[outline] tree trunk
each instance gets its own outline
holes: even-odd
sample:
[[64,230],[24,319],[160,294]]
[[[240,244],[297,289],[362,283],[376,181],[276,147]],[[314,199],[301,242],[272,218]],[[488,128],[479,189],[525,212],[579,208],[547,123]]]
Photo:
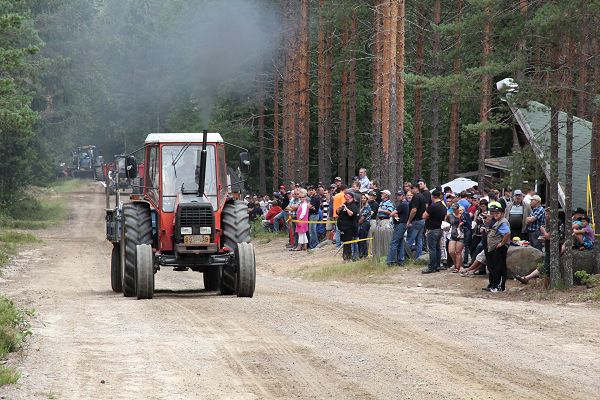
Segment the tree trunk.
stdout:
[[550,144],[550,178],[548,184],[548,190],[549,196],[548,207],[550,208],[549,223],[551,237],[550,240],[550,281],[551,287],[555,288],[561,285],[562,280],[560,270],[560,236],[558,226],[558,134],[559,130],[558,119],[558,110],[554,105],[551,109]]
[[393,50],[390,48],[391,42],[391,18],[390,11],[391,9],[390,0],[385,0],[382,4],[383,32],[382,77],[380,88],[382,105],[381,110],[381,126],[382,144],[381,148],[382,156],[382,163],[385,167],[386,173],[382,175],[382,187],[389,187],[389,146],[390,124],[390,74],[392,62],[391,63],[390,55]]
[[[574,55],[574,43],[573,38],[569,34],[565,56],[566,68],[563,68],[563,80],[564,93],[562,96],[566,113],[566,154],[565,177],[565,226],[568,227],[572,217],[573,203],[572,196],[573,158],[573,92],[572,88],[573,84]],[[573,286],[573,261],[571,248],[572,246],[572,237],[569,235],[565,235],[565,245],[566,251],[562,258],[563,260],[563,281],[567,287]]]
[[[339,115],[339,120],[340,122],[338,134],[338,162],[337,175],[343,179],[346,177],[347,173],[346,167],[347,163],[347,115],[348,93],[348,67],[347,62],[344,62],[341,72],[340,106]],[[347,29],[344,29],[342,36],[342,49],[347,47],[349,34]]]
[[[480,123],[487,126],[489,119],[489,113],[491,106],[491,89],[492,81],[490,74],[483,74],[481,88],[482,96],[480,108]],[[478,182],[480,189],[485,187],[485,174],[486,176],[485,160],[488,150],[489,131],[485,128],[482,128],[479,134],[479,148],[478,171]],[[488,5],[485,11],[486,19],[484,31],[483,42],[482,67],[487,66],[492,49],[492,36],[491,11]]]
[[372,122],[373,138],[371,148],[371,171],[373,179],[381,183],[381,94],[380,90],[381,84],[382,28],[381,5],[381,0],[376,0],[375,4],[373,17],[374,21],[374,38],[372,72],[373,89],[372,100]]
[[[439,123],[440,93],[438,88],[434,87],[431,94],[431,140],[430,169],[430,184],[432,188],[439,184],[439,166],[438,162],[441,155],[439,147]],[[440,75],[441,68],[440,65],[440,35],[437,29],[441,22],[441,0],[435,0],[433,10],[433,21],[434,25],[433,34],[433,42],[432,51],[433,63],[432,70],[434,77]]]
[[309,14],[309,0],[301,0],[300,7],[300,18],[299,23],[300,39],[299,58],[299,89],[298,132],[299,138],[298,142],[299,146],[298,152],[296,157],[297,161],[297,171],[296,180],[307,183],[309,179],[310,152],[309,151],[310,143],[309,141],[310,137],[309,128],[310,130],[309,85],[310,62],[309,53],[310,49]]
[[328,175],[327,157],[325,143],[326,111],[327,106],[326,87],[326,74],[327,66],[326,61],[327,57],[326,53],[327,45],[326,40],[327,34],[325,31],[325,20],[324,16],[325,8],[325,0],[319,0],[319,22],[317,58],[318,67],[317,86],[317,106],[318,148],[318,173],[319,181],[324,183],[328,181],[327,175]]
[[397,156],[396,171],[399,187],[402,187],[404,179],[404,94],[405,88],[404,75],[405,47],[405,19],[406,15],[405,8],[405,0],[398,0],[398,9],[397,32],[398,36],[397,43],[396,61],[397,87],[396,95],[397,101],[397,116],[396,120],[397,146]]
[[[417,84],[415,91],[415,104],[414,127],[414,159],[413,178],[420,178],[422,174],[423,148],[422,135],[423,120],[422,119],[422,88]],[[416,76],[422,76],[424,72],[424,54],[425,32],[425,24],[426,0],[421,0],[419,4],[417,22],[416,54],[415,69]]]
[[280,73],[276,66],[274,76],[273,108],[273,178],[273,191],[277,191],[279,184],[279,118],[280,120],[279,113],[279,87]]
[[[459,139],[460,100],[460,85],[456,84],[454,88],[451,101],[450,112],[449,141],[449,158],[448,162],[449,166],[448,170],[449,174],[448,178],[451,180],[455,178],[458,171]],[[453,73],[456,75],[460,74],[461,66],[460,56],[457,56],[453,61]],[[460,23],[462,14],[463,0],[457,0],[456,4],[457,8],[457,23]],[[461,31],[457,31],[456,46],[459,50],[461,48],[462,36]]]
[[333,87],[332,80],[333,58],[333,38],[334,40],[333,32],[329,32],[326,39],[326,59],[325,92],[326,97],[325,122],[325,153],[327,158],[326,161],[326,172],[329,178],[324,180],[323,184],[331,181],[332,166],[333,164],[331,146],[332,119],[333,111]]
[[[593,111],[593,124],[590,166],[593,196],[593,203],[594,207],[593,211],[595,220],[600,217],[600,103],[596,102]],[[595,89],[594,91],[596,96],[600,96],[600,39],[596,37],[595,42]],[[600,245],[595,245],[594,248],[595,255],[594,259],[595,263],[595,273],[600,273]],[[599,223],[595,221],[595,234],[600,233]]]
[[398,0],[391,0],[389,8],[390,23],[389,32],[389,52],[385,57],[390,59],[388,76],[390,77],[389,96],[390,100],[389,119],[388,148],[388,160],[387,164],[388,170],[388,182],[387,187],[394,191],[403,186],[397,182],[397,174],[396,170],[397,164],[397,114],[398,110],[397,103],[397,54]]
[[588,109],[590,103],[588,89],[588,57],[587,50],[589,38],[587,34],[586,34],[583,41],[580,41],[577,46],[579,70],[577,84],[578,93],[577,100],[577,108],[576,113],[578,117],[585,119],[589,117]]
[[266,186],[266,177],[265,154],[265,105],[264,84],[259,76],[258,101],[258,138],[259,160],[259,193],[263,195],[267,193]]
[[350,182],[357,171],[356,170],[356,131],[357,109],[357,99],[356,86],[357,82],[356,57],[355,49],[357,44],[357,31],[358,19],[356,11],[353,11],[350,36],[351,48],[351,59],[349,63],[348,88],[348,107],[349,111],[348,132],[348,182]]

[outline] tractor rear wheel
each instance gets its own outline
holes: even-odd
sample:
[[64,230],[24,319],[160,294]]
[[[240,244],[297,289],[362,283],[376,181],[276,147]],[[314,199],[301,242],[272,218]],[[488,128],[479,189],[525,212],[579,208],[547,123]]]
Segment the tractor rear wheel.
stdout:
[[123,205],[122,239],[121,244],[123,251],[122,263],[123,267],[123,294],[127,297],[131,297],[136,295],[136,276],[137,254],[137,245],[144,244],[152,244],[152,228],[150,211],[149,206],[145,203],[135,202]]
[[[222,212],[222,219],[221,224],[222,232],[222,246],[228,247],[235,252],[239,243],[250,243],[250,225],[247,211],[247,207],[242,201],[234,201],[225,205]],[[221,294],[226,295],[231,295],[236,293],[237,274],[237,265],[229,265],[223,267],[221,284],[220,286]]]
[[137,259],[136,268],[136,285],[137,299],[152,299],[154,290],[154,266],[152,248],[150,244],[141,244],[136,246]]
[[203,277],[205,290],[210,291],[216,291],[220,289],[221,272],[221,268],[215,267],[209,271],[203,273]]
[[236,288],[236,293],[237,297],[252,297],[255,289],[256,268],[255,267],[255,254],[253,245],[250,243],[239,243],[236,252],[236,260],[238,268]]
[[111,284],[113,292],[122,293],[122,268],[120,250],[120,245],[114,242],[111,257]]

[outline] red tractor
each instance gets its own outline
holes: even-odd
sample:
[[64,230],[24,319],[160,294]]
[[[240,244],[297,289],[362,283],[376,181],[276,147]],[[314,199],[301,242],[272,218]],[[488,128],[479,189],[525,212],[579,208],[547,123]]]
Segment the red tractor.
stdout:
[[[135,296],[139,299],[151,299],[154,292],[154,274],[162,268],[171,267],[177,271],[191,270],[203,273],[204,289],[241,297],[253,297],[256,273],[254,248],[250,241],[250,226],[246,207],[243,202],[235,201],[228,196],[228,182],[225,143],[219,133],[202,133],[165,133],[148,135],[145,142],[144,185],[142,194],[131,196],[132,202],[122,204],[117,191],[116,208],[107,209],[107,239],[113,243],[111,262],[111,277],[112,289],[129,297]],[[126,173],[131,180],[137,176],[137,166],[134,157],[126,157]],[[240,154],[241,168],[249,166],[248,154],[245,150]]]

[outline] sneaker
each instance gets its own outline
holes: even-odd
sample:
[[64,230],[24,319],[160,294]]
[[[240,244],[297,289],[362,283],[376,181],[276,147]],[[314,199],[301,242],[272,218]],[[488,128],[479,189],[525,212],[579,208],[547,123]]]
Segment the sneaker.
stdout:
[[421,271],[422,274],[428,274],[438,272],[438,270],[432,270],[428,268],[426,268]]
[[488,287],[486,287],[481,289],[484,291],[491,291],[492,289]]

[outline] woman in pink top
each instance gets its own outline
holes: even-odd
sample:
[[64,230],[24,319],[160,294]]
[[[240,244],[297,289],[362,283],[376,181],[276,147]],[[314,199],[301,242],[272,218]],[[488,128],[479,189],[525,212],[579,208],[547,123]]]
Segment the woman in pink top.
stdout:
[[[307,236],[308,228],[308,223],[304,222],[298,222],[296,225],[296,232],[298,235],[298,247],[292,250],[297,251],[307,250],[308,240]],[[309,213],[307,197],[307,191],[304,189],[300,189],[299,192],[300,192],[299,196],[301,203],[297,210],[297,220],[308,221],[309,217]]]

